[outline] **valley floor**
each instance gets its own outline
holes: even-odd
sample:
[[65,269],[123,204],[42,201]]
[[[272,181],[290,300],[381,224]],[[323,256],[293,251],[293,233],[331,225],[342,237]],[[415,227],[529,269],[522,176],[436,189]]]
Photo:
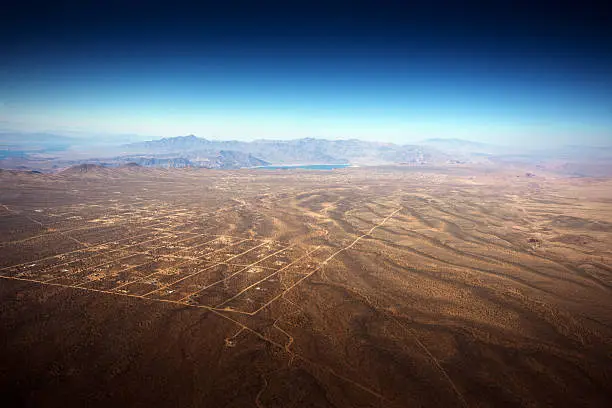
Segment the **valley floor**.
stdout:
[[11,406],[125,406],[390,407],[611,406],[612,392],[612,178],[565,178],[544,174],[528,177],[522,171],[457,168],[393,167],[335,169],[331,171],[279,170],[215,170],[122,168],[79,173],[37,174],[5,171],[0,174],[0,360],[0,391]]

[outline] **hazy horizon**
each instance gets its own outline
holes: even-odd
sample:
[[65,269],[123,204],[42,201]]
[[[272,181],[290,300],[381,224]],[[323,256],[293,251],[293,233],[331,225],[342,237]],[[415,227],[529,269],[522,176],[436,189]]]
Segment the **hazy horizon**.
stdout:
[[536,147],[573,144],[604,145],[612,144],[612,62],[607,25],[587,7],[551,13],[547,6],[516,6],[501,10],[494,7],[411,7],[393,2],[380,6],[357,5],[349,10],[340,5],[288,7],[270,3],[254,9],[235,6],[157,8],[110,4],[101,11],[84,5],[61,2],[32,13],[30,8],[10,10],[2,29],[3,60],[0,64],[0,121],[6,127],[21,131],[78,132],[93,134],[127,134],[162,137],[192,134],[213,140],[295,139],[304,137],[371,140],[407,144],[430,138],[456,138],[502,145]]

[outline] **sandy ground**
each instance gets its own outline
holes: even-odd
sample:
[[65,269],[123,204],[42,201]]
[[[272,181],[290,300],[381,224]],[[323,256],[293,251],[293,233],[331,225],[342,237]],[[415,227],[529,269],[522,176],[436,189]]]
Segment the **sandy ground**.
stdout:
[[0,173],[0,329],[3,346],[0,355],[0,390],[12,406],[255,406],[259,407],[554,406],[611,406],[612,390],[612,179],[603,178],[566,178],[544,173],[528,178],[524,171],[459,167],[447,168],[402,167],[352,168],[323,171],[285,170],[235,171],[123,168],[47,175],[4,171]]

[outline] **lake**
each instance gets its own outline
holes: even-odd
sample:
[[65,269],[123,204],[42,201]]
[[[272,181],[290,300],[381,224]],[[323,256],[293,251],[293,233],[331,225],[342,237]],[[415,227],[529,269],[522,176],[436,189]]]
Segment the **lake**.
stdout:
[[308,164],[306,165],[277,165],[259,166],[255,168],[260,169],[269,169],[273,170],[282,169],[297,169],[320,170],[330,170],[338,168],[345,168],[350,166],[350,164]]

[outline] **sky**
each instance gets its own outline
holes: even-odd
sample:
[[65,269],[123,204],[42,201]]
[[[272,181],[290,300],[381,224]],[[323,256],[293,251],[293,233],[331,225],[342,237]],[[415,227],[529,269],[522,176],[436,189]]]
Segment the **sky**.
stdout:
[[85,136],[105,134],[138,134],[148,138],[192,134],[211,139],[291,139],[305,137],[376,140],[398,143],[410,143],[429,138],[457,138],[506,145],[547,146],[565,144],[612,145],[612,19],[609,11],[588,1],[574,2],[439,2],[351,1],[222,2],[183,7],[182,2],[106,1],[97,6],[83,2],[25,2],[8,7],[0,19],[0,128],[18,131],[42,131]]

